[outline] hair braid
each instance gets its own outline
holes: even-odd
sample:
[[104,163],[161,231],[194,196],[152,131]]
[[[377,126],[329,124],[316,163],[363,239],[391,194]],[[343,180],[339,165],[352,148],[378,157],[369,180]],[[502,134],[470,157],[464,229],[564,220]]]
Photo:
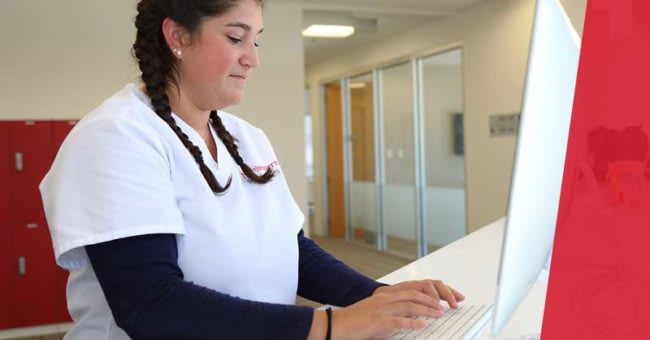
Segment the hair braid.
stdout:
[[243,160],[239,154],[237,145],[236,144],[236,140],[227,130],[223,124],[216,110],[212,110],[210,114],[211,122],[219,137],[222,141],[231,156],[235,161],[247,178],[256,183],[264,184],[272,180],[275,175],[275,171],[270,167],[261,175],[256,174]]
[[[135,21],[137,30],[136,40],[133,46],[133,51],[141,71],[141,77],[145,85],[146,93],[150,98],[155,113],[168,124],[194,158],[203,176],[214,193],[219,194],[225,192],[229,187],[233,178],[229,178],[225,186],[221,186],[214,175],[206,165],[201,151],[178,126],[172,116],[166,89],[169,83],[175,83],[175,65],[172,60],[172,56],[166,45],[162,44],[163,38],[160,24],[164,18],[151,18],[157,14],[145,9],[149,1],[143,1],[138,4],[138,14]],[[156,20],[159,25],[152,25]]]

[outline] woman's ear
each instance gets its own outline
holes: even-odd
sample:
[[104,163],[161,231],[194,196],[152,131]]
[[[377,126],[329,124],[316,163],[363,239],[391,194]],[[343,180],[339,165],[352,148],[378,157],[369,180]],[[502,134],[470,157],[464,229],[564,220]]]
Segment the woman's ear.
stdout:
[[163,35],[168,46],[173,54],[178,58],[182,58],[182,51],[183,47],[187,46],[187,32],[184,27],[183,27],[176,22],[170,18],[165,18],[162,23],[162,29]]

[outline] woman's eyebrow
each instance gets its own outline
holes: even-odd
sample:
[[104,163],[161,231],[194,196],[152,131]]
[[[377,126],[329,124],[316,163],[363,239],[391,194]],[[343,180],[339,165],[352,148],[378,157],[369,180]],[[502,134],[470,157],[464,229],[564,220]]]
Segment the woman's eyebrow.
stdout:
[[[253,28],[249,25],[245,23],[241,22],[236,22],[232,23],[226,24],[227,27],[238,27],[243,29],[248,32],[250,32],[252,29]],[[262,33],[264,29],[262,27],[258,33],[258,34]]]

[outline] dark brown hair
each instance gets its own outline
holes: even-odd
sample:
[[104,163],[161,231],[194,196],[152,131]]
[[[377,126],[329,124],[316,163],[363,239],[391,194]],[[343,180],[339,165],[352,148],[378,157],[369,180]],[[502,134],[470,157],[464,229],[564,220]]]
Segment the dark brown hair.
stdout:
[[[168,86],[177,85],[178,77],[178,70],[176,60],[169,48],[162,33],[162,23],[165,18],[170,18],[187,30],[190,35],[198,34],[202,20],[209,17],[216,17],[224,14],[243,0],[141,0],[137,6],[138,13],[135,19],[136,32],[136,39],[133,45],[133,52],[138,64],[147,94],[150,98],[155,113],[169,125],[194,158],[202,174],[212,190],[216,194],[224,193],[230,186],[232,177],[223,187],[218,181],[204,162],[202,153],[198,147],[192,143],[188,137],[179,127],[172,116],[168,97],[166,91]],[[274,171],[269,167],[263,175],[257,175],[244,161],[239,154],[235,138],[227,131],[220,118],[217,111],[213,109],[210,113],[210,123],[234,160],[248,179],[257,183],[268,183],[274,176]],[[255,0],[262,6],[264,0]]]

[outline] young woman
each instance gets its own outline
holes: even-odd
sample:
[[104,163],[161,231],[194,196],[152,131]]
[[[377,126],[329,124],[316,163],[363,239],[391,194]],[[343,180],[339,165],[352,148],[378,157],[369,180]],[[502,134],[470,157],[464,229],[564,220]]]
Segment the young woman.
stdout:
[[[410,281],[391,286],[381,284],[359,274],[330,256],[302,234],[303,216],[292,197],[271,145],[261,130],[221,110],[241,100],[248,75],[259,63],[256,43],[263,29],[261,0],[141,0],[137,6],[137,34],[133,49],[140,69],[143,86],[128,85],[83,118],[67,138],[41,188],[58,264],[70,270],[67,292],[68,307],[75,323],[65,339],[360,339],[386,336],[398,329],[424,327],[423,322],[411,318],[416,315],[441,316],[440,298],[455,308],[463,296],[439,280]],[[295,305],[296,295],[344,307],[333,311],[321,311]]]

